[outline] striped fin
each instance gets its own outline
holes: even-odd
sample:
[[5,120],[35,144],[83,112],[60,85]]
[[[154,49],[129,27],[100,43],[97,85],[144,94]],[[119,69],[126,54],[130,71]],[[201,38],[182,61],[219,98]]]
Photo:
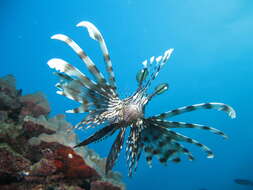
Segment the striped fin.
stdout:
[[91,80],[87,77],[75,67],[72,65],[61,59],[57,58],[52,58],[54,59],[50,59],[47,63],[49,66],[51,68],[63,73],[65,73],[71,78],[72,76],[77,78],[81,80],[78,80],[87,88],[91,90],[93,90],[99,93],[104,96],[109,97],[111,96],[102,88],[99,88],[95,82]]
[[64,42],[73,49],[76,54],[81,58],[86,65],[91,74],[95,77],[98,83],[104,86],[106,86],[106,81],[103,75],[98,69],[94,63],[92,61],[86,54],[79,46],[79,45],[70,38],[67,36],[63,34],[56,34],[51,37],[51,39],[54,39],[59,40]]
[[175,116],[186,112],[190,112],[199,109],[214,109],[219,111],[223,111],[227,113],[231,118],[235,118],[236,117],[236,113],[234,109],[230,106],[222,103],[200,103],[202,104],[197,104],[189,106],[186,106],[179,108],[166,112],[163,113],[155,116],[151,117],[151,119],[164,119],[166,118]]
[[105,136],[109,133],[118,129],[120,126],[117,122],[116,124],[112,124],[105,127],[101,129],[83,141],[75,146],[74,147],[74,148],[82,146],[85,146],[93,142],[97,141]]
[[179,147],[180,151],[181,149],[183,154],[184,153],[188,158],[188,160],[193,161],[195,159],[190,151],[182,145],[180,143],[176,142],[175,141],[175,145]]
[[70,81],[74,80],[74,79],[67,75],[63,73],[55,72],[53,74],[61,78],[62,79],[67,80],[65,81]]
[[147,68],[148,62],[148,60],[144,60],[142,63],[143,67],[146,68]]
[[80,104],[82,105],[78,107],[70,110],[67,110],[66,113],[83,113],[91,111],[90,110],[89,108],[89,104],[87,103],[82,103],[84,104]]
[[102,108],[100,107],[107,108],[108,106],[108,100],[99,94],[98,94],[93,91],[88,90],[77,85],[75,85],[80,83],[74,83],[77,81],[72,81],[72,82],[64,84],[57,83],[57,87],[61,90],[57,91],[57,94],[64,96],[72,100],[74,100],[82,104],[79,108],[76,108],[72,110],[68,110],[67,113],[78,113],[89,112],[93,109]]
[[[163,65],[167,62],[171,55],[174,49],[171,48],[171,49],[166,50],[163,55],[164,56],[160,56],[155,59],[157,64],[156,65],[153,72],[151,72],[150,78],[147,82],[145,86],[146,89],[150,86],[152,81],[156,78],[160,71]],[[153,61],[153,57],[152,59],[149,59]],[[151,63],[150,65],[152,65]]]
[[207,158],[213,158],[214,156],[214,155],[210,148],[209,149],[206,145],[202,144],[199,142],[193,139],[183,135],[177,132],[176,132],[169,130],[164,129],[164,133],[166,133],[170,139],[171,138],[172,138],[178,141],[182,141],[193,144],[199,147],[205,152],[207,153]]
[[72,100],[76,101],[80,103],[82,103],[84,102],[83,93],[81,91],[84,87],[79,81],[73,80],[72,80],[69,82],[64,84],[60,83],[57,83],[56,86],[59,90],[55,92],[58,94],[66,97]]
[[141,134],[142,138],[143,149],[146,155],[146,160],[147,162],[151,167],[152,163],[152,159],[155,155],[158,158],[159,162],[166,165],[168,160],[176,162],[180,161],[179,155],[180,157],[180,152],[187,155],[189,160],[193,160],[194,159],[190,152],[177,142],[176,141],[173,137],[174,136],[168,136],[167,132],[164,132],[163,129],[152,125],[148,124]]
[[156,59],[156,63],[159,64],[159,63],[162,59],[162,56],[158,56]]
[[155,57],[153,55],[150,59],[150,64],[153,64]]
[[174,49],[172,48],[167,50],[166,50],[162,58],[162,61],[161,66],[162,66],[167,62],[171,55]]
[[138,83],[139,89],[142,85],[143,81],[147,78],[148,74],[148,69],[146,68],[141,69],[138,73],[137,71],[136,79]]
[[115,77],[113,70],[112,64],[108,50],[106,44],[102,35],[96,27],[91,23],[86,21],[83,21],[79,23],[78,22],[77,27],[83,27],[87,28],[89,34],[91,38],[98,41],[102,52],[103,54],[104,60],[106,64],[106,68],[109,75],[109,82],[115,92],[116,92]]
[[76,108],[73,110],[69,110],[66,112],[71,113],[78,113],[90,111],[92,109],[103,107],[107,107],[109,99],[98,93],[92,90],[88,89],[81,83],[79,79],[73,79],[64,74],[60,73],[56,73],[60,78],[60,82],[56,84],[56,87],[60,90],[57,93],[66,97],[70,99],[74,100],[83,104],[83,106]]
[[99,109],[103,107],[107,107],[109,103],[107,102],[110,100],[105,100],[101,98],[98,94],[93,91],[89,90],[91,91],[88,91],[86,95],[89,97],[90,97],[91,100],[93,104],[96,108],[97,109]]
[[[97,111],[92,110],[83,120],[79,122],[74,126],[73,127],[72,129],[86,129],[93,128],[97,126],[103,122],[99,122],[98,123],[97,118],[98,120],[97,115],[101,114],[104,110],[100,111],[96,110]],[[94,142],[100,140],[98,139],[96,140],[92,141]],[[100,139],[104,138],[105,137],[101,137]],[[108,134],[104,135],[107,136],[107,135]]]
[[155,60],[158,61],[157,64],[158,66],[154,73],[153,72],[151,78],[150,82],[154,80],[157,76],[160,71],[160,70],[165,63],[167,62],[171,55],[174,49],[169,49],[165,51],[163,56],[161,58],[159,57]]
[[116,138],[110,150],[110,152],[107,158],[106,163],[106,173],[112,169],[115,164],[115,163],[119,156],[121,150],[123,146],[125,134],[126,128],[124,127],[122,128],[121,128],[119,133]]
[[151,99],[157,95],[159,95],[163,93],[168,90],[169,87],[167,83],[161,83],[163,84],[159,84],[159,85],[155,87],[155,91],[151,94],[148,96],[148,100],[150,101]]
[[132,125],[131,127],[129,136],[127,142],[127,149],[126,149],[128,168],[128,176],[131,177],[136,170],[137,168],[139,159],[141,155],[142,150],[141,141],[141,134],[139,129],[141,128],[141,125],[138,129],[137,125]]
[[[111,136],[115,133],[117,129],[113,130],[110,132],[106,134],[106,135],[99,139],[95,141],[94,142],[94,143],[98,143],[106,139]],[[87,129],[87,128],[86,127],[86,129]]]
[[172,128],[193,128],[205,130],[209,131],[213,133],[221,136],[225,138],[228,138],[228,136],[221,131],[215,128],[210,127],[208,126],[197,124],[188,123],[182,122],[169,121],[161,120],[156,120],[151,122],[156,125],[161,127]]
[[79,96],[75,96],[74,94],[69,91],[65,91],[67,90],[61,91],[60,90],[55,92],[58,94],[64,96],[72,100],[76,101],[80,103],[83,103],[83,99],[80,99]]
[[167,83],[163,83],[159,85],[155,88],[155,90],[154,94],[159,95],[168,90],[168,84]]

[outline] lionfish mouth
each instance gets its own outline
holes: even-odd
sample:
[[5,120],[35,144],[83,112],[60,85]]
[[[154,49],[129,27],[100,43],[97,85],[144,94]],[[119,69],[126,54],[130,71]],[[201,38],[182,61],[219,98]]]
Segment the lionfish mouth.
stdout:
[[187,112],[191,112],[200,109],[211,109],[220,110],[226,112],[231,118],[235,118],[236,114],[232,107],[222,103],[204,103],[186,106],[169,111],[147,118],[144,115],[145,106],[150,102],[152,98],[165,92],[168,88],[168,83],[162,83],[155,87],[154,91],[149,94],[147,92],[152,82],[157,76],[161,69],[171,56],[173,49],[169,49],[161,56],[151,58],[142,62],[143,68],[137,73],[136,78],[138,85],[136,92],[131,96],[122,100],[118,96],[112,64],[106,44],[103,37],[97,28],[90,22],[82,21],[77,26],[87,28],[90,37],[98,42],[102,51],[108,77],[108,81],[93,62],[81,48],[72,39],[65,35],[61,34],[56,34],[51,38],[65,42],[82,60],[95,80],[92,80],[72,65],[63,60],[58,58],[54,58],[48,61],[48,65],[52,68],[57,70],[56,74],[61,81],[55,85],[59,89],[57,93],[80,103],[80,107],[65,112],[70,113],[87,113],[83,120],[76,125],[75,128],[84,128],[95,127],[104,124],[106,125],[74,147],[84,146],[94,142],[102,140],[118,131],[116,138],[109,152],[107,159],[105,171],[106,173],[112,169],[124,144],[126,133],[130,129],[128,136],[126,149],[128,166],[129,170],[128,175],[132,176],[133,172],[136,171],[138,162],[142,152],[145,152],[148,164],[151,165],[153,157],[157,157],[160,162],[166,164],[169,160],[178,163],[182,154],[186,155],[190,161],[194,159],[191,152],[179,142],[185,142],[193,144],[197,146],[207,153],[207,157],[211,159],[214,155],[208,147],[193,139],[173,131],[173,128],[189,128],[202,129],[219,135],[225,138],[227,137],[223,132],[211,127],[203,125],[190,123],[170,121],[166,119]]

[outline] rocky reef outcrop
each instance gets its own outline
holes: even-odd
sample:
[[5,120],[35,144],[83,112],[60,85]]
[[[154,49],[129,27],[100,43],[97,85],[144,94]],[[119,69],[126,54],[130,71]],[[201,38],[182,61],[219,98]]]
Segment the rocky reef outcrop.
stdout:
[[116,172],[111,172],[105,176],[104,170],[105,164],[105,159],[100,158],[93,150],[86,148],[79,148],[75,150],[70,147],[78,143],[78,139],[75,133],[70,130],[71,124],[64,119],[64,115],[59,115],[49,118],[50,108],[49,104],[42,93],[38,93],[26,95],[22,95],[22,91],[16,89],[14,77],[10,75],[0,78],[0,189],[3,190],[121,190],[126,189],[121,181],[121,175]]

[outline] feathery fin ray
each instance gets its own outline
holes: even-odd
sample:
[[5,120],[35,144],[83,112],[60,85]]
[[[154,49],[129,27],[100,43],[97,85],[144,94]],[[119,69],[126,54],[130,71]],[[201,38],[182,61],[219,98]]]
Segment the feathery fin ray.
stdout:
[[113,70],[112,63],[110,57],[109,52],[106,45],[105,41],[102,35],[96,27],[96,26],[91,23],[86,21],[83,21],[79,23],[78,22],[77,27],[83,27],[87,28],[89,35],[91,38],[99,42],[100,47],[103,54],[104,60],[106,64],[106,68],[109,75],[109,82],[115,92],[116,92],[115,76]]

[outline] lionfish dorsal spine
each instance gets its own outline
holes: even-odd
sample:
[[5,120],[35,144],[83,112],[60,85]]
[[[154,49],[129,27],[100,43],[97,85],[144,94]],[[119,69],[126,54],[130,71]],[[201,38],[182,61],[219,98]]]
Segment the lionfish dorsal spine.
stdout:
[[[143,88],[146,89],[148,89],[152,82],[158,75],[161,69],[166,62],[167,62],[171,55],[174,49],[173,48],[169,48],[171,49],[166,50],[163,55],[164,56],[159,56],[156,58],[151,57],[150,59],[150,63],[152,61],[153,64],[154,59],[156,60],[156,65],[152,64],[151,63],[147,64],[146,63],[148,70],[152,69],[150,68],[151,66],[155,67],[153,71],[152,72],[148,72],[150,73],[149,76],[150,76]],[[145,69],[145,66],[144,67]]]
[[[75,77],[81,80],[77,80],[85,87],[88,89],[90,89],[97,92],[103,96],[109,98],[110,98],[110,96],[106,91],[104,88],[99,88],[97,84],[93,81],[90,79],[75,67],[72,65],[61,59],[57,58],[52,58],[54,59],[50,59],[47,64],[48,64],[50,68],[55,69],[60,72],[65,73],[70,77]],[[61,77],[62,77],[62,75],[58,75]]]
[[103,88],[108,89],[108,84],[107,86],[105,78],[103,75],[98,69],[91,59],[87,55],[81,47],[73,40],[69,37],[63,34],[58,34],[54,35],[50,38],[64,42],[70,47],[72,48],[72,49],[80,58],[85,64],[90,72],[94,77],[99,84],[102,85]]
[[78,22],[77,27],[83,27],[87,28],[89,35],[91,38],[99,42],[100,47],[104,58],[104,60],[106,64],[106,69],[109,76],[109,82],[115,93],[116,91],[116,84],[115,75],[113,71],[112,63],[110,57],[109,52],[106,45],[105,41],[102,35],[96,27],[96,26],[91,23],[86,21],[83,21],[79,23]]

